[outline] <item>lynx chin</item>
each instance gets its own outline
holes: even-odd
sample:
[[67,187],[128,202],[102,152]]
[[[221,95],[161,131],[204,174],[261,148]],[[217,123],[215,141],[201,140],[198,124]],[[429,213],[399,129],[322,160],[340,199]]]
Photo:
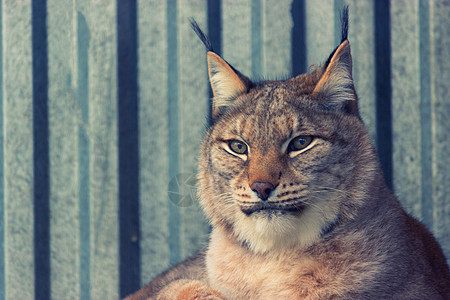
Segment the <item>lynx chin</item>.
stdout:
[[200,203],[213,228],[207,249],[166,271],[127,299],[450,299],[450,279],[448,265],[438,243],[424,225],[406,213],[385,183],[376,151],[358,112],[358,99],[353,82],[350,44],[347,38],[348,26],[348,9],[344,8],[342,16],[342,40],[322,66],[287,80],[254,82],[245,76],[214,52],[208,39],[193,20],[192,26],[206,47],[210,83],[214,94],[213,102],[212,123],[206,134],[200,151],[198,185]]

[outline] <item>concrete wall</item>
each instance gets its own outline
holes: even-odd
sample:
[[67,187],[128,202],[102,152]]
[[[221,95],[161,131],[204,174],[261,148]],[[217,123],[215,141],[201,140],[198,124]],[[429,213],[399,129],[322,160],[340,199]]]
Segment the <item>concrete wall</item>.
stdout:
[[450,259],[450,59],[450,1],[442,0],[372,0],[215,0],[116,0],[1,0],[0,8],[0,299],[116,299],[137,289],[169,266],[178,262],[206,245],[209,227],[193,197],[198,149],[210,110],[205,51],[188,24],[191,16],[210,34],[216,51],[245,74],[253,78],[280,78],[305,72],[311,63],[322,64],[339,41],[339,12],[345,4],[350,5],[350,40],[354,62],[354,74],[362,115],[378,148],[386,178],[408,211],[424,222],[433,231]]

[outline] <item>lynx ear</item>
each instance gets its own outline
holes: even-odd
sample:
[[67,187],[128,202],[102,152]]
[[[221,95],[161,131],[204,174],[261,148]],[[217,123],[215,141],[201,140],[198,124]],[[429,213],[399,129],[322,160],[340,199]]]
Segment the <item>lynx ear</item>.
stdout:
[[250,84],[250,80],[238,72],[219,56],[210,50],[207,54],[208,68],[209,77],[214,96],[213,103],[213,117],[218,113],[218,108],[230,105],[232,100],[236,97],[248,91]]
[[331,109],[344,109],[352,113],[357,113],[357,100],[352,77],[352,60],[349,41],[345,39],[329,58],[326,64],[326,68],[322,76],[316,86],[312,94],[326,101],[326,106]]

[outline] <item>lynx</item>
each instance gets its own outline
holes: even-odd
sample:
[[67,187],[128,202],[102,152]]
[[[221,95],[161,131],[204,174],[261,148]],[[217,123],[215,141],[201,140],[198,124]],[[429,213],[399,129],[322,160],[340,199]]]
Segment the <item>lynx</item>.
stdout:
[[286,80],[254,82],[247,78],[214,52],[208,39],[194,21],[193,27],[207,48],[207,58],[210,82],[214,95],[213,102],[212,123],[201,145],[198,182],[200,203],[213,227],[207,249],[162,274],[128,299],[442,299],[450,299],[450,279],[448,265],[440,247],[429,231],[418,221],[406,213],[385,183],[375,149],[358,112],[358,101],[352,77],[352,60],[348,38],[348,10],[344,9],[342,21],[342,40],[323,65],[303,74]]

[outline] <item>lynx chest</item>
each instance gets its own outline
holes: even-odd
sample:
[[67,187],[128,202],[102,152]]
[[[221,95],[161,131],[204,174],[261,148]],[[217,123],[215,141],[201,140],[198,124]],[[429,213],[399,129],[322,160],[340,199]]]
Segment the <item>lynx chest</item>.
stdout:
[[319,297],[331,297],[344,294],[347,289],[345,280],[339,270],[344,266],[331,267],[327,262],[323,263],[313,257],[298,253],[285,252],[271,255],[261,255],[255,254],[233,243],[220,238],[211,240],[206,260],[209,280],[209,284],[219,290],[229,299],[313,299]]

